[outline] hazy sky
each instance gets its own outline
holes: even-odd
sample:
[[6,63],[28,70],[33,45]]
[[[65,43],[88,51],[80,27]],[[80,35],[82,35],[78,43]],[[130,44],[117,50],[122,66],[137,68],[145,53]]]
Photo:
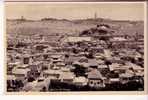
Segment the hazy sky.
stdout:
[[144,20],[144,4],[142,3],[41,3],[22,3],[24,4],[18,3],[8,3],[10,4],[6,4],[6,17],[9,18],[19,18],[22,16],[29,19],[40,19],[44,17],[56,18],[65,19],[77,19],[90,18],[94,18],[94,14],[95,12],[97,13],[97,17],[110,18],[110,19],[123,20]]

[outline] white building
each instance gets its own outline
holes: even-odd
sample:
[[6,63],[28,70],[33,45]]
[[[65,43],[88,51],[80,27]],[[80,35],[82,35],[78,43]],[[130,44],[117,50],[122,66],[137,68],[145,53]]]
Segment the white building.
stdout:
[[66,42],[74,43],[79,42],[85,41],[90,42],[92,41],[91,37],[76,37],[70,36],[65,38],[61,41],[65,43]]

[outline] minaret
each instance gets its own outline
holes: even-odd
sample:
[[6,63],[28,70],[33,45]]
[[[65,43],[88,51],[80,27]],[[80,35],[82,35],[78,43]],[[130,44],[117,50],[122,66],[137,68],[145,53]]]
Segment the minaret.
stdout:
[[24,20],[24,16],[21,16],[21,20]]
[[20,20],[22,21],[25,21],[24,15],[23,17],[22,15]]
[[94,19],[97,19],[97,13],[95,11],[94,15]]
[[24,16],[21,16],[21,19],[24,19]]

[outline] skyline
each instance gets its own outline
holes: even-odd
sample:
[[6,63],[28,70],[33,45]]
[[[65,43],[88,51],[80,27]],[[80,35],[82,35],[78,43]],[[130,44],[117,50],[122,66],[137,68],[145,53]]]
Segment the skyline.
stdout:
[[24,16],[27,19],[34,20],[38,20],[43,18],[47,18],[66,19],[73,20],[76,19],[81,19],[94,18],[94,14],[97,13],[97,18],[104,18],[116,20],[144,20],[144,3],[104,3],[65,3],[23,3],[25,4],[19,3],[9,3],[5,5],[6,18],[11,19],[17,19],[22,17],[20,16]]

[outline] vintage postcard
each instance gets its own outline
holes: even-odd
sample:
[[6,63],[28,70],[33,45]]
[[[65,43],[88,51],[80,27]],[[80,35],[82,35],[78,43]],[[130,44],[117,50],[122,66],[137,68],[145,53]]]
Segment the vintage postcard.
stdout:
[[107,94],[146,94],[147,92],[147,26],[147,4],[145,1],[137,2],[26,2],[13,2],[7,1],[5,4],[5,75],[5,89],[6,93],[11,94],[58,94]]

